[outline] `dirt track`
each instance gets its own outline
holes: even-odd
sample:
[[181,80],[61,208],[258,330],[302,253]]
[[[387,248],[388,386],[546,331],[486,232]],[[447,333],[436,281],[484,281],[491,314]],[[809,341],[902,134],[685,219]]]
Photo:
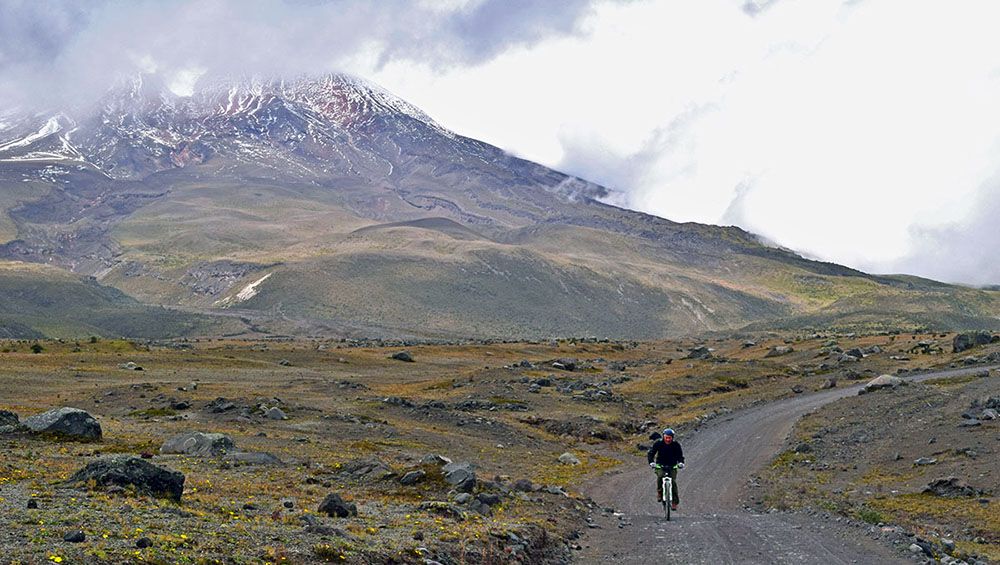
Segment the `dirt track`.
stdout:
[[[681,506],[670,522],[664,521],[661,508],[655,500],[654,480],[644,458],[638,458],[623,471],[585,484],[584,492],[600,504],[624,513],[629,526],[617,528],[617,520],[599,522],[602,528],[590,530],[582,543],[581,561],[589,562],[664,563],[903,563],[902,556],[848,528],[789,514],[753,514],[743,509],[740,499],[748,477],[766,465],[781,449],[795,422],[804,414],[834,400],[856,394],[861,385],[856,385],[783,400],[737,413],[709,424],[688,437],[680,437],[687,461],[686,468],[679,472]],[[921,374],[906,380],[919,381],[983,371],[983,367]]]

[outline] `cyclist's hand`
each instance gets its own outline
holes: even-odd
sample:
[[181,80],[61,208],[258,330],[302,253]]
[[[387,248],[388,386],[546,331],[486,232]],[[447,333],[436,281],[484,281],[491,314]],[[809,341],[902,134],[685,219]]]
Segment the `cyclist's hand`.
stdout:
[[649,463],[650,468],[656,469],[656,463],[652,462]]
[[683,469],[685,466],[683,462],[679,463],[677,465],[678,470],[679,469]]

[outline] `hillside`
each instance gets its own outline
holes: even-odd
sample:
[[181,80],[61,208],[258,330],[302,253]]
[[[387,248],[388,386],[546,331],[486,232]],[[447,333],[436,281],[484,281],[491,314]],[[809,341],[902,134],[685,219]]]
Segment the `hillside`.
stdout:
[[967,289],[904,277],[877,277],[766,246],[739,228],[681,224],[604,204],[608,189],[511,156],[492,146],[452,133],[412,106],[362,79],[334,75],[288,81],[235,80],[203,85],[193,97],[179,98],[148,77],[138,77],[115,86],[97,106],[37,114],[4,114],[0,140],[0,259],[53,265],[117,289],[144,303],[254,320],[256,331],[275,334],[418,337],[541,337],[575,335],[644,339],[739,328],[751,323],[761,327],[831,325],[882,329],[1000,327],[1000,292]]

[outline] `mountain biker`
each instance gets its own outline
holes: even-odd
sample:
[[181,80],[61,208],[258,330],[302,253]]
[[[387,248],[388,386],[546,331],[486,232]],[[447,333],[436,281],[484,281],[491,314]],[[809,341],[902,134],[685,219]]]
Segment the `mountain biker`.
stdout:
[[679,503],[678,489],[676,479],[677,469],[684,467],[684,457],[680,443],[674,440],[675,433],[673,429],[669,428],[663,430],[661,439],[657,439],[648,450],[647,457],[650,467],[656,469],[657,483],[657,502],[662,501],[662,480],[665,473],[669,474],[672,480],[672,509],[676,510]]

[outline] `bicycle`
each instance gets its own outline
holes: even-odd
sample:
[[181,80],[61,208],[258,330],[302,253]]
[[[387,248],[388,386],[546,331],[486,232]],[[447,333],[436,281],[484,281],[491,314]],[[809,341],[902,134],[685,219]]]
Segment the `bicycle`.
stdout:
[[[672,479],[670,473],[664,472],[661,482],[661,495],[660,497],[664,510],[665,517],[667,521],[671,521],[671,513],[673,501],[672,484]],[[655,471],[662,470],[666,468],[665,466],[653,463],[652,467]],[[672,469],[678,470],[683,467],[681,464],[675,464]]]

